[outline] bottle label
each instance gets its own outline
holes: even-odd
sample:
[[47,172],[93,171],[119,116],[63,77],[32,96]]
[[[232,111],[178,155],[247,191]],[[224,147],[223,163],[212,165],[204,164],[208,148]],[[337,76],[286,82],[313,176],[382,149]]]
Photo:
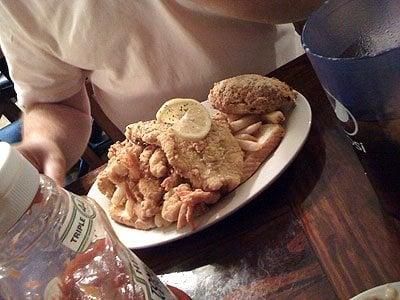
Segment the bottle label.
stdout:
[[162,284],[158,277],[154,273],[154,272],[145,265],[135,254],[131,253],[131,257],[130,264],[132,276],[135,283],[141,286],[145,294],[145,300],[171,300],[176,299],[166,286]]
[[75,252],[84,252],[93,241],[99,238],[98,234],[99,232],[96,218],[97,214],[95,208],[87,201],[80,197],[73,194],[69,194],[69,208],[67,216],[64,221],[59,234],[60,242]]

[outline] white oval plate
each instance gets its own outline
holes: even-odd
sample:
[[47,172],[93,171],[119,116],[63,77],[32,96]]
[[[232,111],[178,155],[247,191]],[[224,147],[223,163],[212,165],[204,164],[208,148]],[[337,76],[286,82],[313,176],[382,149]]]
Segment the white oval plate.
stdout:
[[385,294],[388,287],[394,288],[396,290],[400,293],[400,282],[392,282],[394,283],[390,283],[379,286],[363,292],[362,293],[357,295],[350,299],[351,300],[355,300],[374,299],[374,297],[375,297],[383,300],[388,298],[385,298]]
[[[279,146],[266,162],[264,162],[253,176],[215,204],[211,206],[209,211],[196,219],[197,228],[192,232],[188,227],[177,231],[175,223],[168,227],[164,228],[158,228],[147,231],[139,230],[118,224],[112,220],[108,214],[111,223],[118,237],[125,246],[131,249],[137,249],[150,247],[167,243],[187,236],[204,229],[227,217],[242,207],[254,198],[272,183],[289,165],[302,147],[308,135],[311,125],[312,112],[308,102],[302,94],[298,93],[297,96],[295,109],[291,112],[286,125],[287,132]],[[107,212],[109,200],[98,190],[96,181],[89,191],[88,196],[92,198]],[[206,107],[212,110],[207,103],[204,103]]]

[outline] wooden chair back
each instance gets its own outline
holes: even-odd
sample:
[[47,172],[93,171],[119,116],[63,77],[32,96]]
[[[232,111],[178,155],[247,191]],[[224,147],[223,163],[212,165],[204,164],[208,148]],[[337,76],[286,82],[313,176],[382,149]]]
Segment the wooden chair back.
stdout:
[[[14,99],[16,96],[15,92],[12,86],[12,84],[8,84],[6,79],[2,82],[0,82],[0,117],[4,115],[11,123],[19,119],[21,115],[21,111],[17,105],[15,104]],[[1,76],[1,71],[0,73],[0,78]]]

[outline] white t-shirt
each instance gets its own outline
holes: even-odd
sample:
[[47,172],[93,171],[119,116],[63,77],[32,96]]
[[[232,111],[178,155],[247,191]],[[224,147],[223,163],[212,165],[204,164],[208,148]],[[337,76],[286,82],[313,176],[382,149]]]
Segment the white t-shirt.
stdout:
[[213,82],[239,74],[250,73],[265,74],[303,53],[298,36],[291,25],[271,25],[239,20],[215,14],[188,0],[112,0],[45,0],[12,0],[0,2],[0,44],[8,62],[19,100],[24,105],[34,102],[58,102],[78,92],[86,76],[93,83],[98,102],[111,120],[122,129],[128,124],[140,120],[153,119],[156,111],[164,101],[176,97],[184,97],[205,100]]

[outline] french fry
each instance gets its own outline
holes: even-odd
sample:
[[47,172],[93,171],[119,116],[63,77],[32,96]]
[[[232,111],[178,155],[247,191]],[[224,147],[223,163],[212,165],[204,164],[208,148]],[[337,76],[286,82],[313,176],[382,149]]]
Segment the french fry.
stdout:
[[256,123],[255,123],[248,126],[238,131],[237,134],[248,134],[250,135],[256,132],[261,127],[262,123],[261,121]]
[[258,144],[259,144],[261,148],[265,146],[269,143],[271,139],[273,139],[278,136],[283,137],[285,131],[283,127],[277,124],[265,124],[260,127],[260,129],[255,137],[257,138]]
[[283,127],[279,125],[275,124],[264,124],[260,129],[256,136],[258,139],[258,143],[260,147],[260,150],[254,152],[250,152],[246,153],[245,161],[242,180],[246,180],[257,170],[260,165],[266,158],[270,156],[272,152],[276,149],[280,143],[284,135],[285,131]]
[[238,142],[240,146],[243,151],[253,152],[257,151],[261,148],[259,143],[247,140],[244,140],[238,139]]
[[277,124],[282,124],[284,123],[286,118],[285,118],[284,114],[280,111],[273,111],[275,112],[268,113],[261,116],[261,119],[266,122],[268,123]]
[[251,141],[256,142],[257,142],[257,138],[249,134],[238,134],[234,136],[234,137],[238,139]]
[[260,121],[260,117],[257,115],[249,115],[242,117],[239,119],[234,121],[229,124],[233,132],[236,132],[252,124],[256,123]]

